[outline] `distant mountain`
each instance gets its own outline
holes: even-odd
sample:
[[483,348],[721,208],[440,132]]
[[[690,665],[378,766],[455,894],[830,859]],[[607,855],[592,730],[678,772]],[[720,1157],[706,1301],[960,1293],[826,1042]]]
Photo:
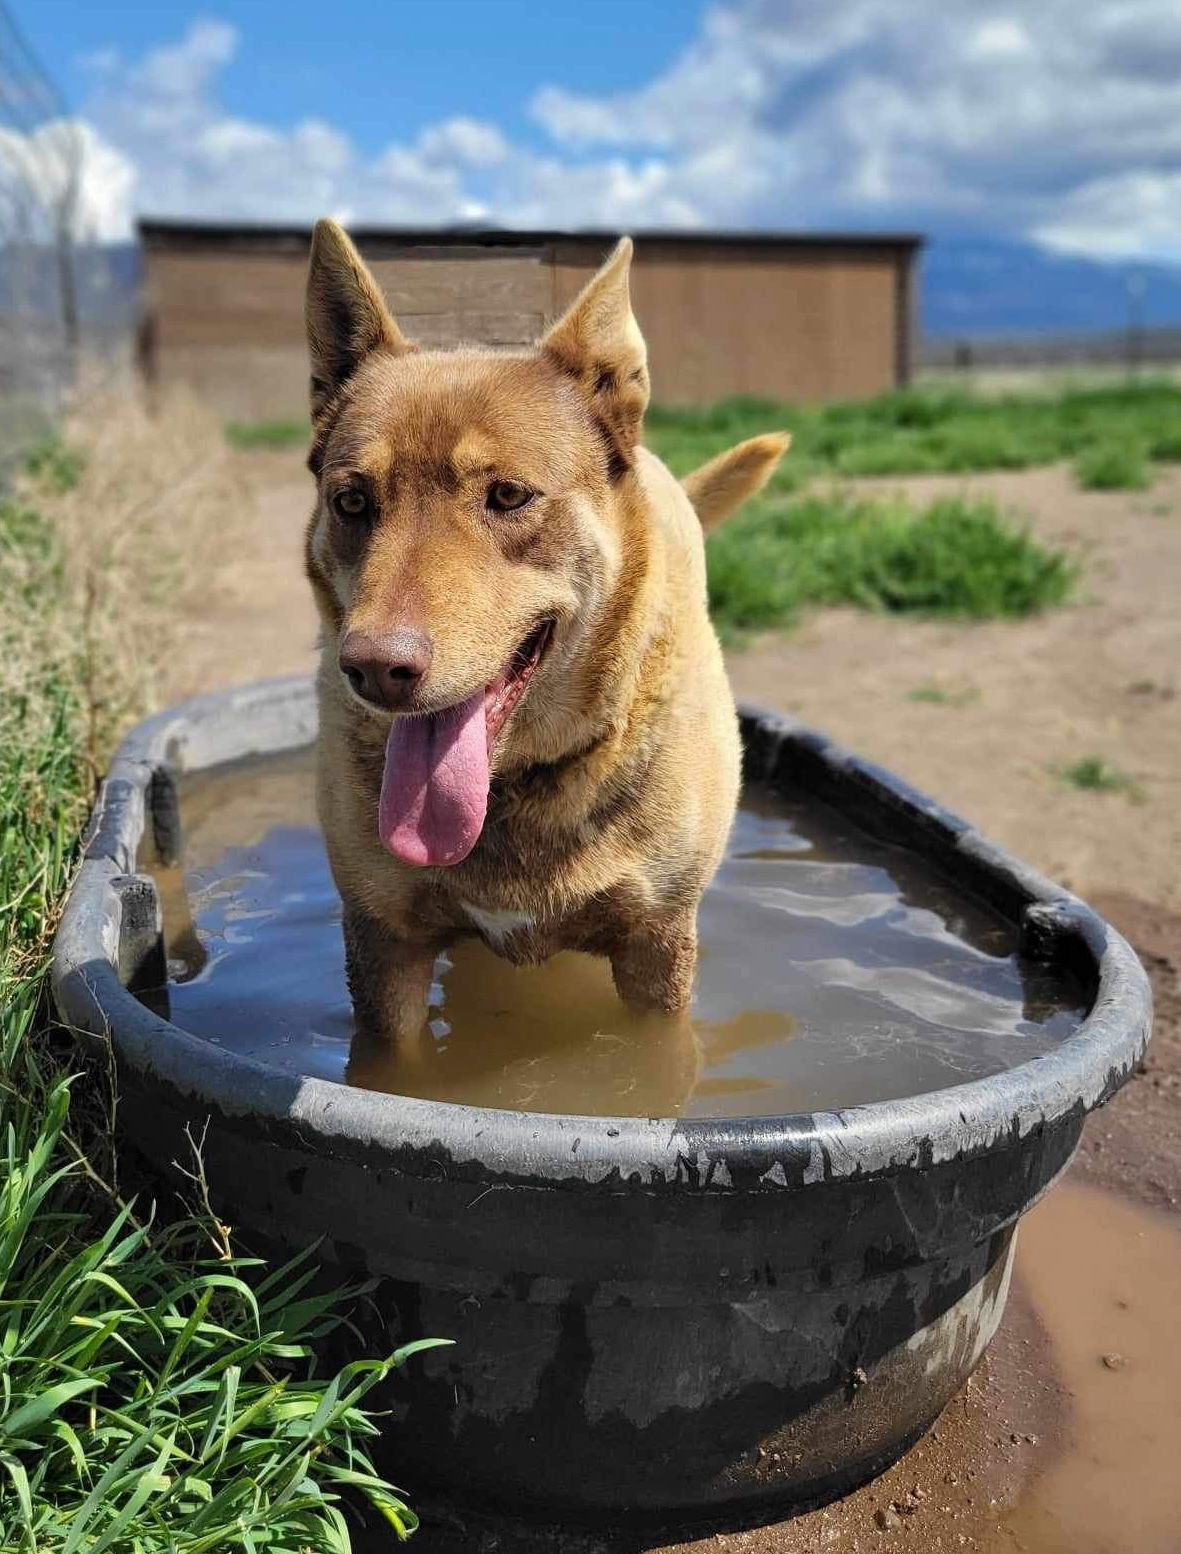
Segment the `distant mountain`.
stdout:
[[922,331],[927,338],[1038,333],[1068,334],[1125,329],[1129,322],[1129,285],[1140,288],[1138,304],[1141,323],[1146,329],[1181,326],[1181,267],[1108,262],[1061,254],[1027,243],[966,237],[932,237],[921,259],[920,314]]

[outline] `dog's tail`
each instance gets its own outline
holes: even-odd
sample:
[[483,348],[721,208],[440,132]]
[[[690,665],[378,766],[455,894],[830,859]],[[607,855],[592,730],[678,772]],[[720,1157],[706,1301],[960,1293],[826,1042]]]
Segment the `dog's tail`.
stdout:
[[707,532],[718,526],[764,486],[791,442],[791,436],[786,431],[759,435],[728,449],[685,477],[682,485],[697,513],[703,529]]

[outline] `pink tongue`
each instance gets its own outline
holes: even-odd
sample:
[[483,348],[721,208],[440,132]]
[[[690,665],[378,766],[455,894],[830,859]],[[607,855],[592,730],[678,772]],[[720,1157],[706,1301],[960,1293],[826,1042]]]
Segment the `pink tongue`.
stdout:
[[489,787],[489,775],[484,688],[463,702],[436,715],[395,718],[388,738],[378,813],[379,836],[384,846],[401,861],[416,866],[441,866],[459,863],[475,846],[485,819]]

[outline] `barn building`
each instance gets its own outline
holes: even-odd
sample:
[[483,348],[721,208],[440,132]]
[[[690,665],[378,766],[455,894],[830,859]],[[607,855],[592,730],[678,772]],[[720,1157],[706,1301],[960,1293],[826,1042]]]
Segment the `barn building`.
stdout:
[[[914,264],[921,239],[911,234],[801,234],[693,232],[634,232],[633,300],[648,345],[654,398],[665,403],[702,403],[737,394],[806,401],[868,396],[909,381],[915,341]],[[146,272],[141,358],[147,374],[161,384],[187,382],[232,420],[304,415],[307,374],[301,315],[309,229],[142,220],[139,228]],[[405,230],[364,228],[351,234],[380,282],[405,333],[427,346],[473,341],[513,348],[531,342],[567,304],[616,241],[613,233],[455,229]]]

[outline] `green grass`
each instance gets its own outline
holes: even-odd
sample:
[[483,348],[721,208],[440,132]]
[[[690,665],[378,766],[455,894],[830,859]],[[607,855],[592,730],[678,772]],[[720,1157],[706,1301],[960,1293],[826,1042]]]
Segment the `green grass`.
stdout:
[[1053,395],[1030,393],[984,396],[957,389],[908,388],[862,401],[809,406],[738,397],[702,408],[652,407],[647,420],[648,442],[681,475],[732,443],[762,431],[784,427],[793,433],[793,445],[771,487],[781,493],[796,490],[815,475],[872,476],[971,472],[1027,468],[1080,457],[1097,448],[1129,448],[1154,461],[1181,461],[1181,384],[1145,380],[1065,390]]
[[1074,469],[1076,481],[1081,488],[1089,490],[1144,490],[1151,484],[1151,471],[1141,446],[1131,442],[1112,442],[1095,444],[1084,451],[1076,459]]
[[979,700],[980,692],[976,687],[968,687],[953,689],[928,682],[915,687],[906,693],[906,700],[913,702],[960,707]]
[[790,623],[805,605],[846,605],[893,613],[977,619],[1022,617],[1069,598],[1077,569],[1066,553],[1046,547],[1001,517],[993,501],[943,498],[920,510],[898,499],[875,500],[840,494],[781,501],[765,497],[709,539],[707,550],[710,604],[717,625],[729,635]]
[[60,493],[73,489],[80,479],[85,461],[82,452],[56,435],[43,439],[28,455],[26,462],[26,473],[36,480],[42,481],[51,489]]
[[360,1497],[387,1519],[392,1543],[417,1525],[397,1490],[374,1471],[367,1449],[376,1427],[365,1397],[415,1346],[325,1375],[312,1349],[345,1315],[341,1298],[314,1289],[310,1260],[274,1270],[236,1254],[223,1227],[207,1213],[157,1226],[146,1203],[124,1200],[112,1174],[110,1074],[53,1026],[46,992],[49,938],[90,799],[96,708],[89,707],[68,565],[34,500],[0,502],[0,1147],[0,1548],[7,1554],[207,1554],[217,1551],[345,1552],[351,1545],[341,1497]]
[[1067,766],[1060,768],[1057,773],[1064,781],[1079,789],[1104,793],[1123,793],[1134,798],[1142,796],[1140,789],[1132,775],[1105,758],[1097,755],[1088,755]]
[[1148,458],[1160,462],[1181,462],[1181,422],[1169,428],[1156,430],[1151,433],[1146,449]]
[[276,419],[247,422],[231,422],[225,428],[227,440],[234,446],[246,450],[256,449],[273,450],[295,447],[307,443],[310,438],[310,426],[306,420],[292,419]]
[[945,498],[919,510],[901,501],[814,494],[823,477],[892,476],[1018,469],[1071,460],[1079,483],[1092,488],[1140,489],[1151,481],[1152,460],[1181,459],[1181,384],[1139,381],[982,397],[957,389],[905,389],[865,401],[796,407],[747,397],[696,408],[652,407],[647,420],[648,443],[681,476],[739,440],[773,428],[789,428],[794,443],[760,499],[708,543],[710,600],[720,628],[729,635],[789,622],[808,604],[850,604],[877,610],[970,618],[1020,617],[1068,599],[1076,580],[1076,565],[1064,552],[1047,547],[1003,519],[989,499]]

